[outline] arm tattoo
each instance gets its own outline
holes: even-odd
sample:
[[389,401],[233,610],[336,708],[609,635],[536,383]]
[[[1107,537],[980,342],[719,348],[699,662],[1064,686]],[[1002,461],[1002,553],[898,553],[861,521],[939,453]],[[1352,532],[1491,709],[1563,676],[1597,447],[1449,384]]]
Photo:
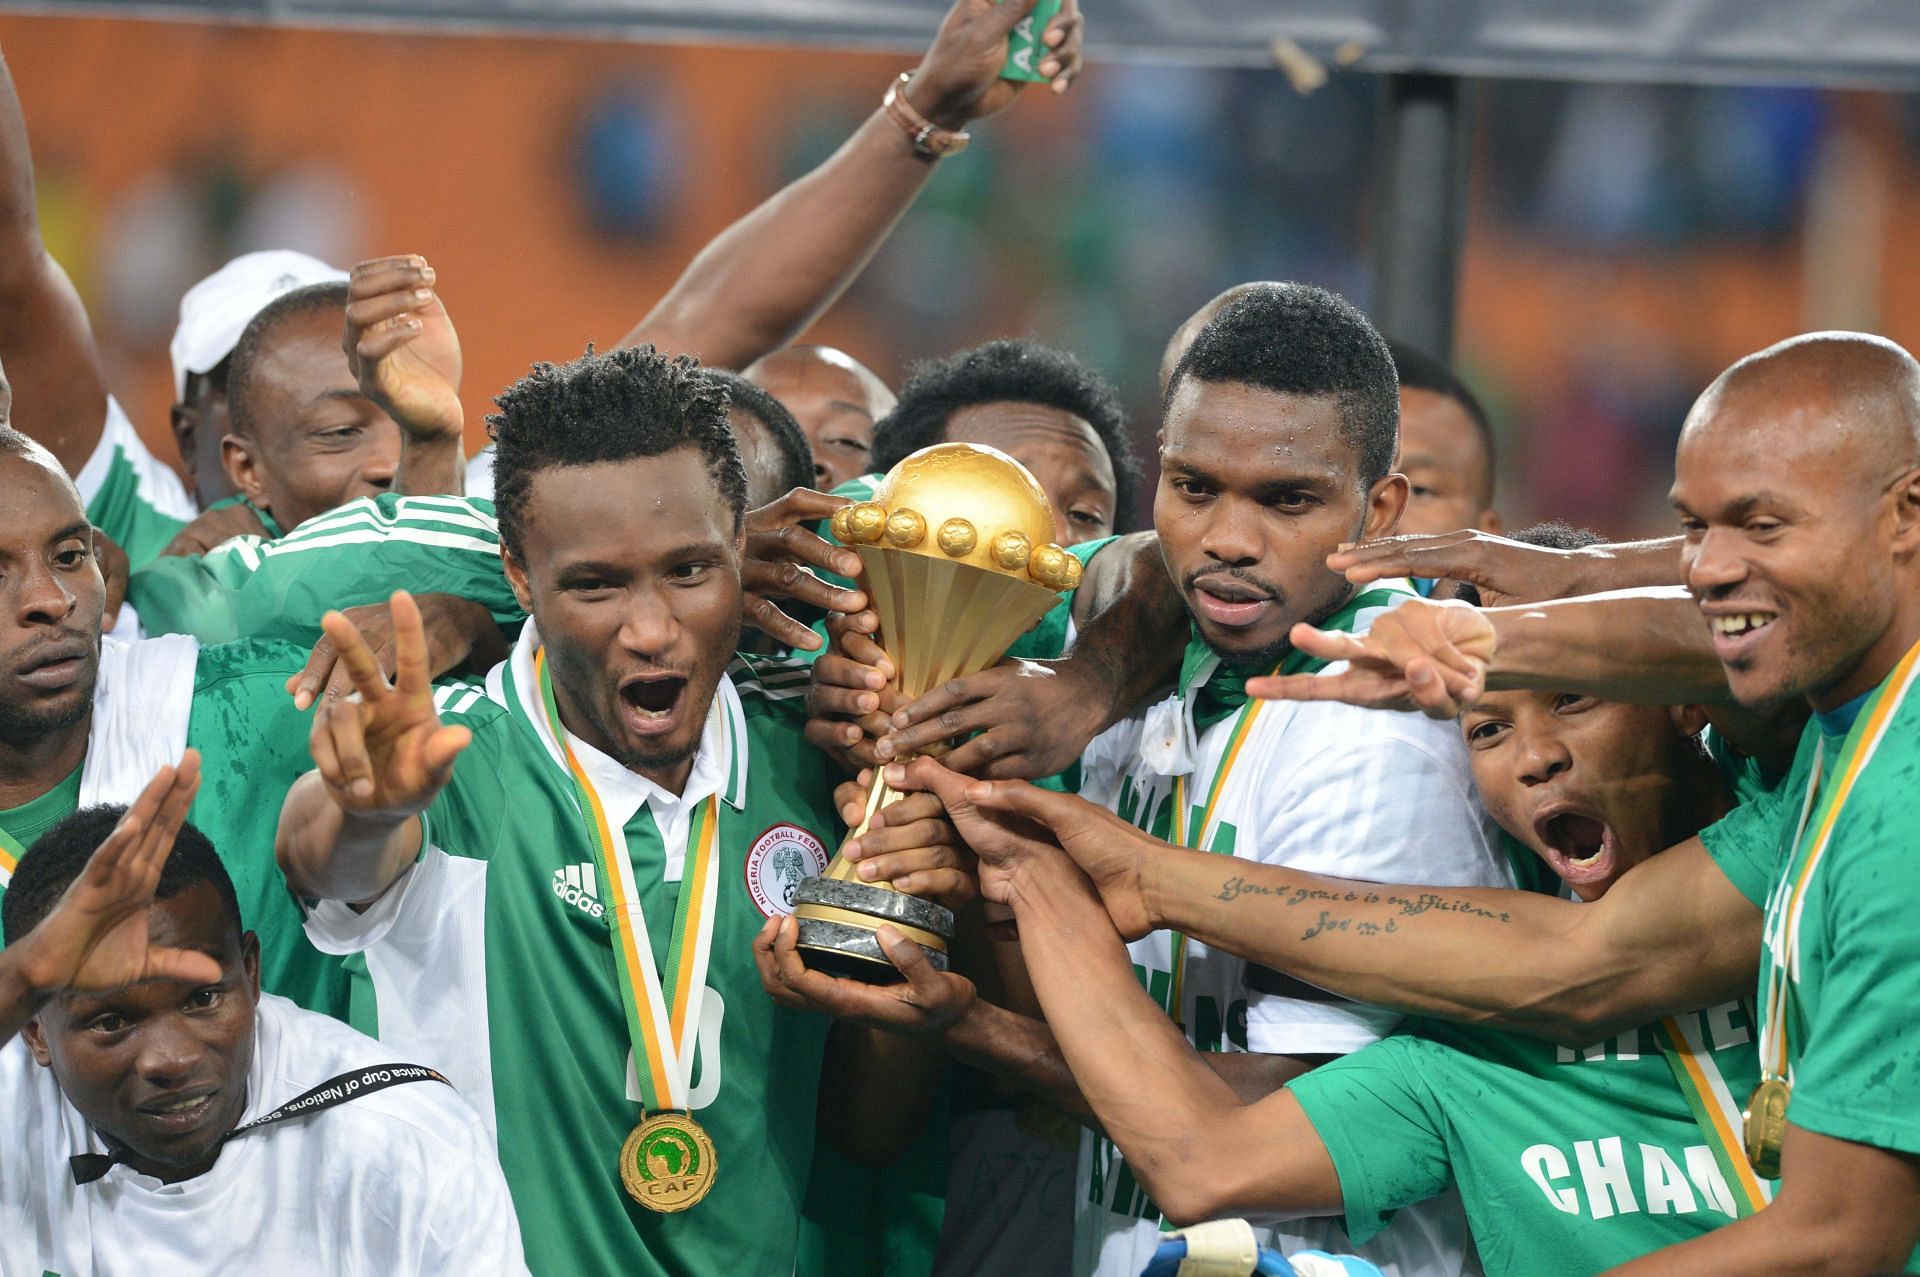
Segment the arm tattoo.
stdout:
[[1245,897],[1274,897],[1288,909],[1306,904],[1335,905],[1345,904],[1386,905],[1398,914],[1382,922],[1358,918],[1323,908],[1300,938],[1307,941],[1322,934],[1336,931],[1368,936],[1398,931],[1397,919],[1438,912],[1458,913],[1501,923],[1511,923],[1510,913],[1488,909],[1467,899],[1429,892],[1403,896],[1390,889],[1361,888],[1343,891],[1308,888],[1277,889],[1248,881],[1239,874],[1225,878],[1215,898],[1230,903]]

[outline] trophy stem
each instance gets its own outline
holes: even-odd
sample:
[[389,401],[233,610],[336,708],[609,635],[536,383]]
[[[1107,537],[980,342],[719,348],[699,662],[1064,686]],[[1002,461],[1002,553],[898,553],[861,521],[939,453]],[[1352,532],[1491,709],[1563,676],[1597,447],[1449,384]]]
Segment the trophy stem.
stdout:
[[859,837],[867,831],[874,817],[879,810],[900,796],[884,781],[884,768],[876,768],[873,781],[870,787],[863,818],[858,826],[849,832],[849,838]]
[[[878,926],[889,924],[921,948],[936,969],[947,970],[947,947],[953,935],[953,914],[939,904],[897,891],[887,884],[860,881],[856,865],[838,854],[823,873],[798,885],[794,912],[799,924],[798,951],[809,968],[873,983],[896,982],[902,978],[877,941]],[[876,812],[900,796],[876,771],[861,824],[849,833],[849,840],[866,832]]]

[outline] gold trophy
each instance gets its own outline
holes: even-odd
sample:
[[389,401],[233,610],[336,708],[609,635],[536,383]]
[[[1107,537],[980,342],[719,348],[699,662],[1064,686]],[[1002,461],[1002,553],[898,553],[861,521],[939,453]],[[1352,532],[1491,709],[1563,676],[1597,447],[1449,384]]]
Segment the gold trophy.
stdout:
[[[883,479],[872,500],[844,507],[832,517],[832,533],[863,560],[859,582],[880,618],[877,641],[896,667],[894,690],[910,701],[948,680],[990,667],[1081,578],[1082,564],[1054,542],[1055,526],[1044,490],[1023,466],[998,450],[956,442],[928,447],[905,458]],[[806,880],[797,889],[798,948],[810,968],[880,984],[900,977],[873,935],[879,924],[890,923],[923,948],[936,968],[946,970],[953,914],[937,903],[857,879],[854,865],[837,856],[822,875]],[[848,836],[856,838],[897,794],[876,774],[868,795],[866,817]]]

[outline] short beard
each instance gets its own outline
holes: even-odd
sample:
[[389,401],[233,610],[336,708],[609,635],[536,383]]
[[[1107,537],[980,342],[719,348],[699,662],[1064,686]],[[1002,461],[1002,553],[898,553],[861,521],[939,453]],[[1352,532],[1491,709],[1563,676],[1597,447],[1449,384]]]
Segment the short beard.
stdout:
[[[615,756],[615,760],[628,770],[643,774],[669,772],[692,759],[696,755],[704,737],[706,720],[703,716],[699,728],[687,746],[672,749],[623,751]],[[619,740],[617,736],[609,735],[608,740]]]
[[[1264,674],[1274,669],[1294,649],[1289,638],[1292,625],[1288,626],[1288,634],[1252,652],[1239,652],[1229,651],[1205,636],[1204,631],[1197,631],[1210,649],[1221,658],[1222,667],[1235,671]],[[1343,587],[1333,600],[1297,622],[1316,626],[1346,606],[1355,593],[1353,587],[1343,583]]]
[[[698,676],[697,671],[686,674],[690,713],[699,713],[699,726],[685,746],[650,748],[622,748],[623,734],[616,714],[604,714],[607,707],[598,696],[571,697],[575,709],[589,721],[603,743],[597,746],[622,767],[647,776],[672,771],[696,755],[703,740],[708,717],[714,712],[717,700],[717,683],[709,690],[706,704],[695,711],[692,700],[693,686]],[[592,687],[602,675],[597,668],[576,671],[573,666],[571,650],[548,647],[555,687]]]
[[0,699],[0,740],[18,749],[30,748],[48,737],[71,729],[85,722],[91,713],[98,672],[97,663],[75,689],[78,694],[69,706],[29,709]]

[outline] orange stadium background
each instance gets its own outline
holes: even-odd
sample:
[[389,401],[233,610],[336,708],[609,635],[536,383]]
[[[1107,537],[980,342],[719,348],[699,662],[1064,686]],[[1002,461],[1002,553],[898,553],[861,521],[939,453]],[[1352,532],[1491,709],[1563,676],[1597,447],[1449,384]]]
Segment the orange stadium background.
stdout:
[[[433,260],[466,348],[470,446],[480,446],[484,402],[531,363],[618,340],[712,235],[827,151],[911,57],[734,47],[664,47],[593,41],[252,29],[121,20],[2,17],[0,39],[33,132],[44,233],[87,297],[115,389],[159,455],[170,459],[166,342],[180,290],[235,251],[285,244],[335,259],[417,250]],[[1691,396],[1732,359],[1807,327],[1858,326],[1920,343],[1920,121],[1905,100],[1881,94],[1505,83],[1480,86],[1459,360],[1492,405],[1503,442],[1502,504],[1511,522],[1559,515],[1617,536],[1663,533],[1672,439]],[[1372,84],[1356,74],[1303,98],[1274,73],[1098,65],[1064,102],[1033,95],[981,129],[982,144],[947,167],[860,284],[814,331],[897,381],[907,363],[997,335],[1033,335],[1085,355],[1126,390],[1143,451],[1151,446],[1157,347],[1187,311],[1240,278],[1309,277],[1365,302]]]

